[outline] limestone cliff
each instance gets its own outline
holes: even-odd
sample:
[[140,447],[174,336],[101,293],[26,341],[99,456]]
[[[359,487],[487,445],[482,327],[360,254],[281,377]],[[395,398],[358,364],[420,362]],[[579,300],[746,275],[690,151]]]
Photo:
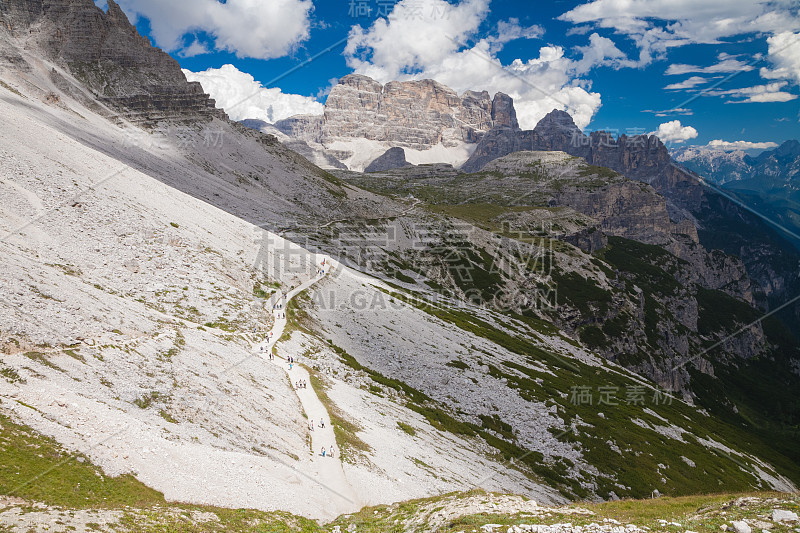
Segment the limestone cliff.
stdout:
[[215,109],[215,103],[203,90],[199,83],[186,81],[178,63],[165,52],[152,46],[147,38],[141,37],[114,0],[108,0],[108,11],[104,12],[90,0],[4,0],[0,5],[0,29],[5,35],[1,40],[7,41],[0,51],[0,66],[24,66],[23,51],[32,51],[65,69],[93,93],[97,100],[120,112],[128,119],[134,122],[147,124],[165,120],[182,120],[223,116],[222,112]]
[[336,141],[350,141],[356,139],[384,142],[389,146],[421,150],[427,150],[441,144],[446,147],[477,143],[486,132],[497,126],[518,128],[518,124],[512,98],[502,93],[497,93],[492,100],[487,92],[466,91],[460,96],[453,90],[433,80],[407,81],[394,81],[383,85],[367,76],[352,74],[342,78],[328,96],[323,116],[300,115],[276,122],[275,127],[290,137],[327,146]]

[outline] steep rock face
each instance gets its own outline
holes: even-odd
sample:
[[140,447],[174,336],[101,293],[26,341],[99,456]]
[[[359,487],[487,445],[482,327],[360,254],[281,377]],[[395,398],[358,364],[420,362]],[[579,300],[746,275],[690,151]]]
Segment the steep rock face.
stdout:
[[65,68],[93,92],[100,101],[123,112],[126,117],[134,122],[151,123],[169,119],[178,120],[208,118],[214,115],[223,116],[198,82],[187,82],[177,62],[162,50],[152,47],[149,40],[139,34],[116,3],[112,0],[108,0],[108,12],[103,12],[90,0],[8,0],[0,4],[0,26],[21,49],[38,51],[44,57]]
[[274,127],[290,137],[307,142],[320,143],[322,134],[323,116],[317,115],[297,115],[281,120],[275,122]]
[[492,111],[491,111],[494,127],[506,127],[518,130],[519,126],[512,98],[504,93],[497,93],[492,102]]
[[394,147],[388,150],[382,155],[376,159],[366,167],[365,171],[366,173],[387,171],[393,169],[400,168],[410,165],[406,160],[404,148]]
[[572,118],[568,113],[558,110],[553,110],[538,122],[530,136],[530,141],[539,149],[551,151],[563,151],[572,155],[581,155],[588,154],[588,144],[581,131],[574,123]]
[[592,132],[590,136],[585,135],[575,124],[571,116],[564,111],[554,110],[541,119],[534,129],[528,131],[505,127],[497,128],[487,133],[479,143],[473,155],[462,167],[466,172],[475,172],[481,169],[490,161],[516,151],[562,151],[571,155],[584,158],[588,163],[613,169],[627,176],[637,178],[652,176],[661,172],[672,163],[666,148],[657,137],[642,135],[629,137],[624,135],[617,138],[606,132]]
[[508,95],[497,93],[492,100],[488,92],[465,91],[461,97],[453,90],[433,80],[390,82],[384,85],[364,75],[352,74],[341,78],[328,96],[323,116],[299,115],[276,122],[275,127],[290,137],[327,146],[337,141],[349,141],[363,139],[387,143],[391,146],[424,151],[439,145],[449,148],[478,142],[483,135],[494,127],[519,128],[512,100]]
[[394,145],[421,150],[427,149],[441,143],[447,146],[453,146],[460,142],[477,142],[477,132],[485,132],[492,127],[491,106],[488,93],[467,92],[462,99],[453,90],[432,80],[389,82],[385,86],[363,75],[348,75],[341,79],[338,85],[333,88],[326,103],[321,141],[325,144],[340,139],[361,138],[388,142]]

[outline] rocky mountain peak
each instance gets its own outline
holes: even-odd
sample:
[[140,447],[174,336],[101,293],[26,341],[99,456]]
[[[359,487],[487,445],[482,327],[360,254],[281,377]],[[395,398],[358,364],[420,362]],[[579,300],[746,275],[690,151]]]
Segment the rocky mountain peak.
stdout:
[[[109,0],[107,13],[97,7],[92,0],[4,0],[0,5],[0,20],[9,34],[8,43],[0,57],[0,62],[15,65],[18,69],[24,61],[18,50],[32,50],[72,74],[79,82],[94,93],[98,100],[119,111],[131,121],[142,123],[151,123],[163,120],[203,119],[223,114],[215,109],[215,103],[203,90],[200,84],[188,82],[176,61],[165,52],[152,46],[149,40],[139,34],[117,3]],[[78,97],[81,91],[73,86],[71,81],[61,77],[56,80],[62,89]]]
[[[360,169],[392,147],[404,148],[407,154],[426,151],[436,147],[450,157],[446,162],[460,165],[471,151],[464,146],[477,143],[485,133],[495,127],[515,129],[519,128],[512,97],[499,92],[492,97],[489,92],[466,90],[460,95],[454,90],[433,79],[393,81],[383,84],[363,74],[351,74],[341,78],[331,91],[326,102],[324,114],[318,117],[296,116],[276,122],[275,128],[289,136],[312,144],[316,150],[331,150],[338,153],[351,168]],[[373,153],[364,155],[365,150]]]
[[495,96],[492,102],[492,119],[494,123],[494,127],[508,127],[514,129],[519,129],[519,126],[512,98],[508,95],[499,91]]
[[555,129],[571,132],[580,130],[575,124],[571,115],[565,111],[554,109],[542,118],[537,124],[534,129],[534,131],[542,133],[542,132],[551,131]]
[[339,79],[338,86],[351,87],[355,89],[376,92],[380,92],[382,89],[382,85],[375,80],[367,76],[359,74],[349,74]]
[[112,0],[107,0],[108,7],[107,14],[109,20],[114,22],[121,26],[126,26],[130,25],[129,19],[117,3]]

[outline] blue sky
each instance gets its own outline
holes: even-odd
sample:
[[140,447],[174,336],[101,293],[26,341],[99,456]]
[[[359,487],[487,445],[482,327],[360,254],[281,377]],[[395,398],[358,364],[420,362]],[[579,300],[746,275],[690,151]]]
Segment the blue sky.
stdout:
[[[356,71],[383,81],[431,77],[461,92],[468,88],[513,94],[523,127],[532,127],[543,114],[555,107],[566,109],[586,130],[607,129],[621,133],[657,132],[672,146],[726,142],[777,143],[800,136],[800,22],[797,1],[779,0],[762,3],[751,0],[606,0],[580,1],[438,0],[202,0],[168,3],[157,0],[120,0],[120,4],[143,35],[167,51],[224,106],[258,92],[247,104],[228,111],[232,118],[278,119],[299,112],[319,113],[329,88],[338,78]],[[330,51],[288,75],[283,74],[336,43]],[[281,77],[267,89],[259,86]]]

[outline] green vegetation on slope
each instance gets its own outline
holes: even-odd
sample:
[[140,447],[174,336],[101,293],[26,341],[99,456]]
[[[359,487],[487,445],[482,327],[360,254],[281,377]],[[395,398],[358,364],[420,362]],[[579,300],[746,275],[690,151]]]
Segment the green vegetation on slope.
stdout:
[[103,475],[101,470],[90,463],[84,455],[67,453],[60,445],[53,440],[36,433],[28,427],[14,423],[6,416],[0,414],[0,493],[60,506],[81,508],[90,507],[119,507],[127,505],[142,507],[166,503],[162,494],[147,487],[128,474],[118,477],[108,477]]

